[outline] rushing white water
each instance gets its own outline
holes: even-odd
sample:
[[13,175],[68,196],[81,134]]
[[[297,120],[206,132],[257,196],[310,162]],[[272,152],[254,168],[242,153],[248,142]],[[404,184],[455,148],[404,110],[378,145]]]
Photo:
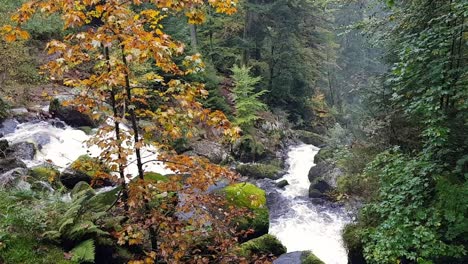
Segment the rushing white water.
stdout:
[[314,165],[313,160],[319,149],[311,145],[303,145],[292,148],[288,154],[288,160],[289,168],[288,172],[281,180],[286,179],[290,184],[280,191],[280,197],[271,203],[278,203],[270,206],[272,211],[276,209],[282,212],[274,216],[270,220],[270,229],[269,233],[275,235],[287,248],[288,252],[310,250],[318,257],[327,264],[347,264],[347,253],[343,246],[341,235],[342,228],[349,220],[345,212],[340,208],[331,208],[326,206],[313,204],[307,196],[309,187],[308,172],[310,168]]
[[[62,171],[80,156],[86,154],[95,157],[99,156],[101,151],[99,147],[95,146],[87,147],[86,141],[91,137],[81,130],[66,126],[63,128],[58,128],[45,121],[35,121],[26,123],[18,124],[15,131],[4,136],[12,144],[22,142],[30,142],[35,144],[38,149],[33,161],[24,161],[30,167],[48,162],[50,162],[56,166]],[[173,173],[158,162],[149,162],[145,164],[145,170],[164,174]],[[156,159],[157,153],[156,149],[152,147],[148,147],[142,151],[143,162]],[[126,174],[135,176],[137,173],[137,168],[133,157],[128,160],[130,164],[126,169]]]

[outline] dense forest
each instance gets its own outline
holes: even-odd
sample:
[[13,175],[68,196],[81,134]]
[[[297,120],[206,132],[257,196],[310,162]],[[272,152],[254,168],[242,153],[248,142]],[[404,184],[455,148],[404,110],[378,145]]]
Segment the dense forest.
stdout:
[[[0,263],[306,263],[384,264],[388,263],[455,264],[468,263],[468,20],[468,1],[462,0],[125,0],[2,0],[0,4],[0,229]],[[277,210],[273,200],[295,183],[282,177],[294,170],[288,155],[293,146],[318,148],[307,171],[306,201],[316,208],[339,208],[350,215],[339,235],[348,259],[324,260],[313,246],[295,256],[271,230]]]

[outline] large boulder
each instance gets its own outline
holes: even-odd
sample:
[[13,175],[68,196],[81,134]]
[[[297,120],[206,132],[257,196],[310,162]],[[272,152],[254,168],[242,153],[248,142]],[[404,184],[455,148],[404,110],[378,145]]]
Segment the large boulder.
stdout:
[[300,140],[306,144],[310,144],[319,147],[323,147],[321,146],[325,145],[325,139],[324,137],[320,135],[309,131],[301,130],[297,130],[296,129],[295,134],[299,140]]
[[312,182],[309,188],[309,197],[312,198],[318,198],[325,199],[329,198],[328,194],[333,188],[325,181],[320,179],[316,179],[316,180]]
[[248,164],[240,164],[236,166],[235,170],[242,175],[250,178],[257,179],[267,178],[275,180],[280,178],[282,176],[280,167],[275,165],[267,164],[254,163],[250,163]]
[[229,154],[224,147],[220,144],[216,142],[207,140],[202,140],[194,142],[190,145],[193,153],[199,156],[205,157],[213,163],[217,164],[222,163],[222,162],[227,160],[229,156]]
[[310,182],[315,182],[317,179],[325,181],[327,184],[333,188],[337,187],[338,178],[339,178],[344,174],[343,171],[334,164],[329,162],[321,162],[309,169],[308,177]]
[[253,217],[247,216],[236,219],[235,221],[238,226],[238,231],[252,229],[253,233],[249,234],[248,236],[239,238],[240,241],[245,241],[268,233],[269,225],[269,211],[266,204],[266,196],[265,191],[250,183],[238,183],[236,184],[230,185],[221,190],[228,202],[228,204],[250,211],[253,215]]
[[7,150],[9,149],[9,142],[7,140],[3,139],[4,140],[0,140],[0,158],[6,158],[7,154]]
[[81,127],[85,126],[92,127],[97,127],[97,123],[90,115],[83,112],[79,111],[78,107],[74,106],[64,106],[62,101],[57,98],[51,101],[49,107],[49,111],[52,117],[62,120],[69,125],[73,127]]
[[25,168],[23,168],[17,167],[19,168],[14,168],[10,170],[0,174],[0,189],[9,188],[15,188],[19,189],[24,190],[30,189],[30,184],[24,181],[24,177],[25,179],[29,171]]
[[240,255],[244,256],[259,255],[268,255],[279,256],[287,252],[286,248],[275,236],[268,234],[253,239],[241,244],[240,247]]
[[60,176],[60,180],[63,185],[69,189],[72,189],[77,183],[81,181],[85,182],[89,184],[93,183],[93,187],[98,187],[113,186],[114,184],[108,176],[110,172],[110,169],[96,158],[93,158],[87,155],[82,155],[75,161],[66,169],[62,172]]
[[13,144],[10,148],[11,152],[10,156],[16,157],[16,158],[24,160],[33,160],[36,153],[36,148],[34,144],[29,142],[21,142],[19,143]]
[[15,119],[5,119],[0,125],[0,136],[5,136],[5,135],[13,133],[16,129],[19,124],[19,122]]
[[79,182],[85,182],[89,184],[91,183],[92,179],[93,178],[88,175],[80,171],[70,169],[66,168],[61,174],[60,177],[60,181],[65,187],[69,189],[73,189]]
[[12,157],[8,157],[10,158],[0,159],[0,174],[2,174],[13,169],[20,168],[26,168],[26,164],[22,161],[19,159]]
[[302,253],[301,260],[301,264],[326,264],[316,256],[310,251],[305,251]]

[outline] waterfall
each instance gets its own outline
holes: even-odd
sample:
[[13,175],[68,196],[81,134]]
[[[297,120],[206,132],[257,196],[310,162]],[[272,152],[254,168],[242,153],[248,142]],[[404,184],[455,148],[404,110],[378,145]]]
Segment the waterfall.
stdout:
[[260,183],[261,186],[267,190],[268,196],[268,202],[270,210],[270,226],[269,233],[275,235],[287,248],[288,252],[309,250],[322,260],[327,264],[347,264],[347,253],[343,245],[341,234],[343,228],[350,220],[344,209],[337,206],[332,206],[325,203],[321,205],[313,204],[308,197],[308,188],[310,184],[308,178],[308,172],[311,167],[315,165],[313,160],[319,149],[311,145],[302,144],[294,147],[289,151],[287,162],[289,166],[287,174],[282,178],[277,181],[286,180],[290,183],[283,190],[279,190],[270,184]]

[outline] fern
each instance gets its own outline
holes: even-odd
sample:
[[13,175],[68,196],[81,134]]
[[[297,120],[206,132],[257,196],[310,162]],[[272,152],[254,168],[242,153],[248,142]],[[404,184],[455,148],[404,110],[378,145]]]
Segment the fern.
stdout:
[[94,262],[95,258],[95,247],[93,239],[89,239],[79,244],[79,245],[72,249],[71,254],[72,252],[72,261],[79,262],[77,263],[90,262]]

